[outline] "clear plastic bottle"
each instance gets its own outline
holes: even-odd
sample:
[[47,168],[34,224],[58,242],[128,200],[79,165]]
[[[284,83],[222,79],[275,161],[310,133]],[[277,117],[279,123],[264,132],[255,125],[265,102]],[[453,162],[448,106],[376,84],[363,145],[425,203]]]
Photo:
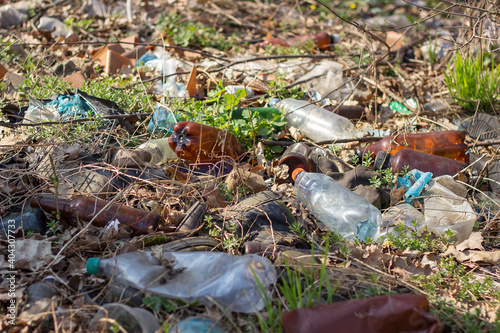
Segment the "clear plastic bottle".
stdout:
[[168,143],[168,137],[164,138],[156,139],[148,141],[140,145],[137,149],[145,150],[151,154],[151,160],[148,162],[152,164],[160,165],[168,161],[168,160],[177,159],[178,157],[174,151],[173,151]]
[[251,313],[262,310],[265,306],[261,286],[270,295],[270,286],[276,282],[276,272],[271,262],[266,258],[251,254],[240,256],[235,256],[219,252],[174,252],[164,251],[155,257],[149,252],[136,251],[118,255],[113,258],[90,258],[87,262],[87,274],[93,274],[102,273],[119,283],[160,296],[191,302],[198,301],[202,304],[213,304],[214,302],[235,312]]
[[340,185],[332,178],[324,174],[304,172],[301,168],[294,170],[293,175],[295,179],[295,190],[297,197],[311,212],[316,217],[332,231],[336,232],[348,239],[352,239],[357,236],[363,240],[369,237],[374,240],[378,240],[380,232],[380,226],[383,220],[382,216],[379,210],[366,199],[352,192],[346,188]]
[[288,120],[288,126],[292,126],[297,128],[305,135],[314,141],[333,140],[340,139],[355,138],[355,131],[353,123],[348,119],[339,115],[322,108],[303,100],[298,100],[291,98],[287,98],[277,103],[276,107],[280,108]]

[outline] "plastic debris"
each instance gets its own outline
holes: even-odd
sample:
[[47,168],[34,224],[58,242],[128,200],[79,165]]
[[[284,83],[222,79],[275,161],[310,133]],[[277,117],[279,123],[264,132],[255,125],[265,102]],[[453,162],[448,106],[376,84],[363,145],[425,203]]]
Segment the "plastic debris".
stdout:
[[188,302],[198,301],[203,304],[213,304],[213,302],[237,312],[252,313],[264,309],[264,303],[260,288],[256,282],[257,277],[266,292],[276,281],[276,271],[269,260],[255,255],[233,256],[226,253],[206,252],[181,253],[169,252],[163,252],[160,247],[160,252],[157,256],[154,252],[129,252],[109,259],[92,258],[87,261],[87,273],[94,274],[101,272],[107,276],[112,277],[122,284],[163,296]]

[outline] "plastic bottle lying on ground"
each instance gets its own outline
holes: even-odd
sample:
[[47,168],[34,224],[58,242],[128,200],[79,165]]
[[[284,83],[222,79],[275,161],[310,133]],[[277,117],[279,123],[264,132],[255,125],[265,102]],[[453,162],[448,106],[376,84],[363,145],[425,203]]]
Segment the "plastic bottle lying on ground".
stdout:
[[76,196],[73,200],[65,199],[56,199],[55,197],[35,196],[31,202],[31,207],[38,207],[47,212],[51,213],[56,212],[60,212],[60,218],[68,222],[75,218],[88,222],[94,219],[92,224],[99,227],[105,227],[112,221],[118,219],[119,223],[129,226],[136,234],[145,234],[152,230],[156,229],[160,221],[160,216],[155,213],[118,204],[110,204],[107,209],[103,209],[109,202],[100,199],[82,196]]
[[200,252],[184,253],[163,251],[158,255],[141,251],[127,253],[106,259],[92,258],[87,261],[87,270],[88,274],[102,273],[122,284],[158,295],[190,302],[198,301],[203,304],[213,304],[213,302],[237,312],[251,313],[261,310],[265,307],[261,289],[257,283],[256,278],[267,293],[270,286],[276,282],[276,271],[269,260],[255,255],[233,256],[226,253],[208,252]]
[[373,169],[377,170],[380,168],[392,168],[393,172],[397,173],[404,170],[407,166],[409,171],[416,169],[425,172],[431,172],[434,177],[444,175],[448,175],[452,176],[467,167],[467,163],[440,156],[409,149],[403,149],[392,155],[388,154],[384,151],[380,151],[378,152],[374,162]]
[[378,241],[380,229],[383,219],[379,210],[364,198],[352,192],[339,184],[329,176],[323,174],[306,172],[299,168],[294,170],[292,177],[295,179],[295,190],[297,197],[311,212],[316,217],[331,230],[336,232],[348,239],[352,239],[356,236],[363,240],[368,237]]
[[396,136],[389,136],[375,143],[368,145],[356,152],[361,159],[364,153],[371,152],[373,159],[380,150],[387,151],[392,155],[402,149],[407,148],[435,155],[443,156],[449,158],[459,161],[468,163],[468,154],[467,156],[468,146],[464,143],[465,137],[465,133],[454,130],[452,131],[445,131],[424,133],[404,134]]
[[333,140],[338,139],[355,138],[355,132],[353,123],[348,119],[303,100],[298,100],[291,98],[287,98],[277,103],[275,106],[281,109],[288,120],[288,126],[296,127],[302,133],[314,141]]
[[290,47],[295,46],[306,43],[308,40],[312,40],[315,45],[320,49],[324,50],[329,48],[334,44],[339,42],[340,38],[337,34],[330,35],[324,32],[320,32],[322,33],[309,34],[297,36],[286,40],[278,38],[270,38],[261,43],[262,47],[266,47],[268,45],[278,45],[286,47]]

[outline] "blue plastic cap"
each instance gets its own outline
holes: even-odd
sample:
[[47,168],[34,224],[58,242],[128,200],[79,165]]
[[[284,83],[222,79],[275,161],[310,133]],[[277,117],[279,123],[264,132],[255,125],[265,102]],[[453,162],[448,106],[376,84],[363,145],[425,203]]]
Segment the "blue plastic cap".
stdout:
[[99,270],[98,269],[98,265],[100,258],[91,258],[87,260],[86,266],[87,274],[92,275],[97,274]]
[[269,108],[270,107],[273,107],[275,105],[279,102],[280,102],[280,99],[276,98],[271,98],[268,103]]

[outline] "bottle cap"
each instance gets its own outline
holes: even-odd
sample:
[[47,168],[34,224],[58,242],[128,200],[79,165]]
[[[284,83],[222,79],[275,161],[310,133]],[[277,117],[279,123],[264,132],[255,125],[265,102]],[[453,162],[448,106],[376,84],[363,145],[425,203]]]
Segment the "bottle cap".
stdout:
[[383,167],[386,166],[388,152],[380,150],[377,154],[374,161],[373,168],[374,170],[378,170],[378,169]]
[[98,265],[100,258],[89,258],[87,261],[86,266],[87,274],[92,275],[99,273],[98,272]]
[[306,171],[302,168],[297,168],[293,170],[292,175],[292,179],[295,181],[298,174],[301,172]]

